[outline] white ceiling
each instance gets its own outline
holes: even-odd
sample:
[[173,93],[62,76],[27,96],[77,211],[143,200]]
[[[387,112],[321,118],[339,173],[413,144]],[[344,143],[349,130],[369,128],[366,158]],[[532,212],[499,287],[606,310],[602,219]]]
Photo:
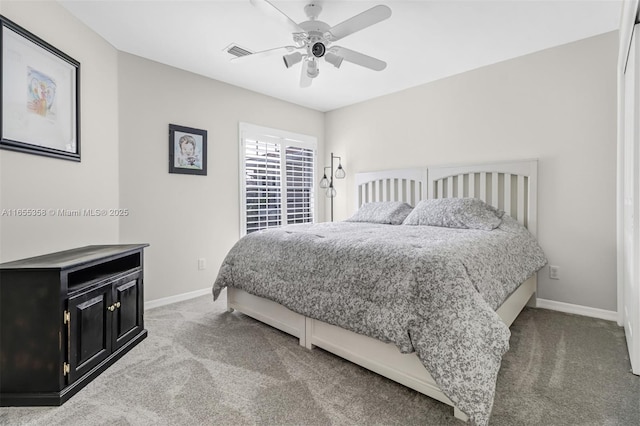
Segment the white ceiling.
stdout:
[[[253,52],[293,44],[291,35],[283,24],[266,16],[246,0],[146,1],[111,0],[58,0],[64,7],[119,50],[321,111],[331,110],[426,83],[476,68],[618,29],[622,0],[498,0],[350,1],[320,0],[323,10],[318,19],[332,26],[378,4],[387,4],[392,10],[391,18],[342,39],[337,44],[381,59],[389,63],[385,70],[377,72],[344,61],[339,70],[321,60],[320,74],[309,88],[299,88],[300,63],[286,70],[280,55],[233,62],[225,50],[232,42]],[[298,23],[307,20],[303,8],[311,0],[272,0],[273,4]]]

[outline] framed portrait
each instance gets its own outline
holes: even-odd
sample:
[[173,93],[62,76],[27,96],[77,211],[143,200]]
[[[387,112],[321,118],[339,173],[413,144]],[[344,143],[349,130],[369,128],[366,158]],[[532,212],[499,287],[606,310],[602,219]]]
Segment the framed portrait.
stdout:
[[207,131],[173,124],[169,124],[169,173],[200,175],[207,175]]
[[80,161],[79,82],[80,72],[80,63],[28,31],[0,15],[0,42],[1,50],[0,61],[1,75],[0,90],[2,106],[2,112],[0,120],[0,148],[22,152],[76,161]]

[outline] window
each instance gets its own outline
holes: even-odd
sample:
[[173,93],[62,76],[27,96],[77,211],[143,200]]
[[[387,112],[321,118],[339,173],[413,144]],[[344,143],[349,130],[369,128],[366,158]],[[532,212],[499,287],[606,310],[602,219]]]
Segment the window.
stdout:
[[315,164],[316,148],[317,142],[315,137],[308,136],[241,123],[240,127],[241,215],[241,236],[262,229],[277,227],[288,224],[313,222],[315,217],[314,200]]

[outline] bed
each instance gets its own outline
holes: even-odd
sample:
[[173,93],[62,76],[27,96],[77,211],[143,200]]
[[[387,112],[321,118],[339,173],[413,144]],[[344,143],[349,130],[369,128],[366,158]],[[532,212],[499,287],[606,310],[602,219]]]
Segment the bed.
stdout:
[[[355,332],[335,324],[342,324],[339,318],[330,317],[327,321],[320,320],[314,311],[293,303],[286,307],[271,300],[287,300],[276,295],[261,297],[254,294],[262,294],[251,288],[247,291],[220,283],[224,265],[214,287],[214,296],[218,295],[222,287],[226,286],[228,311],[236,310],[299,338],[300,344],[310,349],[316,346],[335,354],[453,407],[455,417],[467,422],[469,413],[476,424],[488,423],[491,406],[484,400],[484,408],[477,409],[457,393],[452,391],[438,364],[439,358],[432,353],[438,342],[426,339],[427,345],[417,337],[420,333],[414,328],[409,339],[415,339],[415,346],[400,351],[402,336],[397,338],[366,332]],[[415,206],[423,200],[474,198],[482,200],[494,208],[506,212],[510,219],[505,216],[503,224],[511,220],[527,228],[533,237],[536,233],[537,160],[528,160],[475,165],[452,166],[364,173],[356,175],[356,208],[367,204],[391,201],[408,203]],[[510,290],[508,297],[499,299],[499,305],[494,304],[492,313],[508,327],[527,303],[535,303],[536,276],[534,271]],[[330,225],[317,224],[313,237],[332,238],[332,234],[349,234],[356,225],[342,223],[338,232],[329,229]],[[370,225],[364,228],[371,235],[381,233],[396,225]],[[423,239],[438,239],[445,230],[424,228],[419,232],[432,232]],[[493,392],[497,370],[494,364],[492,373],[480,381],[494,381],[485,385]],[[504,342],[504,331],[492,324],[481,333],[497,333]],[[471,238],[472,232],[455,232],[462,239]],[[546,260],[538,259],[534,270],[539,269]],[[471,393],[486,393],[480,386]],[[444,335],[450,337],[447,333],[454,333],[452,326],[450,330],[444,329]],[[288,233],[302,238],[295,229]],[[425,358],[434,359],[433,363],[425,364]],[[486,316],[492,314],[482,311],[474,312]],[[403,239],[416,238],[408,233]],[[430,375],[425,365],[432,366]],[[446,385],[446,393],[438,383]],[[410,231],[395,227],[400,232]],[[492,262],[488,256],[483,262]],[[447,356],[456,355],[449,351]],[[457,378],[455,370],[451,375]]]

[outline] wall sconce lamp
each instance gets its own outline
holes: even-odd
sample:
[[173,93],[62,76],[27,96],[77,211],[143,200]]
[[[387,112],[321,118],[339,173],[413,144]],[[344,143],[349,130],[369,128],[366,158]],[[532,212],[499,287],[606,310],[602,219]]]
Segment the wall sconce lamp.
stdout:
[[[341,164],[341,157],[336,156],[331,152],[331,165],[324,168],[324,173],[322,178],[320,181],[319,186],[325,190],[325,194],[331,201],[331,221],[333,221],[333,200],[337,193],[334,187],[333,182],[334,177],[337,179],[342,179],[346,177],[346,173]],[[334,159],[338,159],[339,163],[337,168],[334,173]],[[330,169],[330,178],[327,177],[326,169]]]

